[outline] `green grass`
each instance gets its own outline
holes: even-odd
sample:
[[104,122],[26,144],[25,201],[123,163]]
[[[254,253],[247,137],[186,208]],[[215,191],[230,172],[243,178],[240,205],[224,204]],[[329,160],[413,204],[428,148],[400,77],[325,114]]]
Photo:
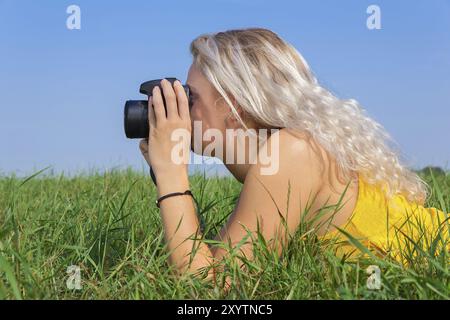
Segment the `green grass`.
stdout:
[[[168,266],[160,216],[154,204],[155,190],[149,177],[131,170],[115,170],[100,174],[80,175],[72,177],[39,174],[28,179],[6,176],[0,177],[0,299],[237,299],[450,299],[449,252],[435,253],[437,241],[446,246],[448,239],[438,239],[425,250],[418,249],[404,254],[413,262],[407,268],[392,260],[369,257],[352,262],[335,257],[331,247],[314,236],[305,226],[301,226],[281,257],[271,254],[261,239],[255,242],[255,261],[245,261],[247,270],[243,271],[234,263],[227,261],[228,270],[221,275],[230,274],[235,284],[227,295],[220,290],[193,277],[176,277]],[[241,185],[231,178],[204,178],[200,175],[191,176],[191,187],[199,203],[200,215],[206,239],[212,239],[233,210]],[[433,188],[433,194],[426,204],[446,211],[450,208],[450,176],[443,174],[435,175],[420,173]],[[67,268],[71,265],[81,266],[82,290],[70,290],[66,288]],[[379,265],[383,284],[381,290],[368,290],[366,268],[370,265]]]

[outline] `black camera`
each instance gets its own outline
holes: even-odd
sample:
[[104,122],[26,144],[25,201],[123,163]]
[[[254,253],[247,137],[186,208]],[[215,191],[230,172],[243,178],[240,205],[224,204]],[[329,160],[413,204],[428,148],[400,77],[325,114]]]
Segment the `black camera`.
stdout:
[[[129,100],[125,102],[124,115],[124,125],[125,133],[127,138],[148,138],[149,133],[148,112],[148,100]],[[152,96],[153,89],[155,86],[159,86],[162,79],[156,79],[142,83],[140,87],[140,93],[144,94],[148,96]],[[189,102],[189,110],[192,106],[191,97],[189,87],[188,85],[183,85]],[[164,78],[167,80],[173,85],[177,78]],[[160,87],[165,109],[167,114],[165,99],[161,87]]]

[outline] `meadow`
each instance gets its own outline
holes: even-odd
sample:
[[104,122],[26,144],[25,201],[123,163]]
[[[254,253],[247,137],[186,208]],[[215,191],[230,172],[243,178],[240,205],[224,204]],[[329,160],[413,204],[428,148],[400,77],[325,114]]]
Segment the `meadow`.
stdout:
[[[230,275],[235,285],[226,293],[196,277],[176,277],[167,262],[168,253],[164,246],[164,236],[158,209],[154,204],[155,189],[148,175],[128,169],[70,176],[58,175],[46,175],[44,171],[25,178],[12,175],[0,175],[0,299],[261,299],[450,299],[449,253],[437,248],[448,246],[448,238],[424,239],[428,247],[413,243],[405,255],[410,262],[407,267],[390,258],[382,259],[369,254],[354,262],[336,257],[331,246],[317,238],[305,225],[300,227],[281,257],[271,254],[263,240],[259,239],[255,245],[255,260],[246,262],[245,272],[230,261],[224,274]],[[231,177],[207,177],[197,174],[190,177],[191,188],[198,202],[198,212],[206,239],[212,239],[231,213],[242,186]],[[427,170],[419,173],[432,186],[432,194],[425,205],[448,212],[450,205],[450,173]],[[380,267],[382,287],[378,290],[368,289],[366,268],[371,265]],[[81,289],[69,289],[66,284],[68,278],[67,269],[72,265],[80,267]],[[356,249],[364,252],[365,248],[353,238]]]

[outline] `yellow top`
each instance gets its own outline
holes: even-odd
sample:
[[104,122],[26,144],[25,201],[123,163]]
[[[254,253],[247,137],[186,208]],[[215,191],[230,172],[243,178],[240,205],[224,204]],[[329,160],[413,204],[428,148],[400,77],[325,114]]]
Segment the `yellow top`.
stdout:
[[[439,233],[448,239],[449,233],[449,221],[445,221],[447,214],[433,207],[426,208],[415,203],[410,202],[401,194],[394,195],[388,202],[380,186],[367,183],[358,173],[359,189],[355,208],[348,222],[340,228],[349,234],[378,256],[383,256],[389,253],[397,260],[404,261],[400,253],[408,247],[415,250],[411,240],[419,244],[424,250]],[[343,233],[336,229],[325,234],[323,238],[328,239],[332,238],[337,239],[336,254],[340,256],[344,255],[351,256],[362,252],[349,242],[349,238]]]

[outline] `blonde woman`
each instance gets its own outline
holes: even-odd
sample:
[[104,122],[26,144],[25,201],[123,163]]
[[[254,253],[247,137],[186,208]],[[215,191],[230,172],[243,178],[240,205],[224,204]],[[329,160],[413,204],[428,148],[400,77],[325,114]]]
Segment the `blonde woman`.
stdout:
[[[285,243],[303,221],[314,218],[321,211],[313,230],[320,238],[339,233],[336,227],[341,228],[381,254],[392,249],[390,242],[404,218],[413,213],[423,220],[429,232],[446,218],[443,212],[423,206],[427,196],[427,185],[418,175],[401,164],[397,154],[387,144],[390,138],[381,125],[369,118],[355,100],[341,100],[321,86],[298,51],[272,31],[260,28],[250,28],[201,35],[191,42],[190,48],[193,58],[186,83],[191,89],[192,107],[190,111],[188,98],[178,80],[173,86],[166,79],[161,82],[162,91],[157,86],[149,100],[149,117],[150,131],[149,138],[141,141],[140,148],[147,162],[154,170],[162,219],[171,262],[180,273],[209,270],[208,276],[213,277],[217,268],[213,264],[228,255],[228,251],[219,246],[210,246],[204,243],[194,244],[195,238],[202,237],[194,202],[190,195],[182,193],[190,189],[186,162],[174,161],[172,151],[180,146],[170,137],[174,130],[181,129],[193,137],[183,140],[184,159],[188,158],[187,150],[193,149],[198,153],[205,151],[211,141],[203,138],[209,129],[221,133],[220,149],[210,154],[221,159],[232,174],[243,186],[234,210],[226,224],[215,239],[235,245],[247,235],[259,231],[273,250],[280,254]],[[257,150],[250,150],[250,144],[226,139],[228,131],[258,132],[258,128],[268,130],[267,140],[257,136]],[[262,150],[276,152],[276,171],[264,175],[264,164],[259,156]],[[201,144],[194,149],[193,126],[201,120]],[[248,259],[252,259],[252,243],[248,240],[239,250]],[[320,208],[341,202],[339,209],[323,214]],[[239,152],[256,161],[235,162]],[[339,254],[351,252],[354,248],[344,245]],[[167,116],[164,110],[162,94],[166,100]],[[184,194],[162,198],[176,192]]]

